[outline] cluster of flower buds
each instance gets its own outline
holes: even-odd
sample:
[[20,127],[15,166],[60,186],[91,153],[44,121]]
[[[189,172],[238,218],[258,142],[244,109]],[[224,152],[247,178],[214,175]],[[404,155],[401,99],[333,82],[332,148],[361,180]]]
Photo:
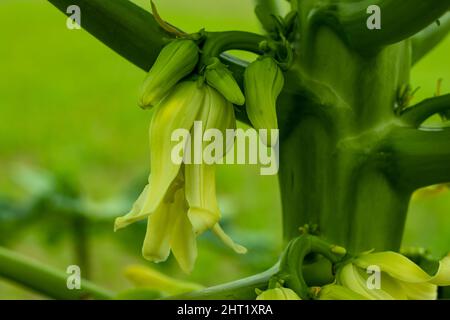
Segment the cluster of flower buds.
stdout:
[[[339,269],[336,276],[336,283],[325,287],[321,289],[318,295],[319,299],[359,299],[382,300],[433,300],[437,298],[437,286],[445,286],[450,285],[450,255],[441,260],[437,271],[434,275],[430,275],[408,258],[398,253],[392,252],[378,252],[376,253],[366,253],[358,256],[353,260]],[[374,276],[374,281],[369,277]]]
[[[147,185],[129,213],[116,219],[115,226],[116,231],[140,220],[148,219],[147,231],[143,247],[143,256],[150,261],[157,262],[166,261],[171,251],[184,272],[190,272],[193,268],[197,255],[196,236],[210,229],[227,245],[239,253],[245,253],[247,249],[235,243],[227,236],[219,225],[220,213],[215,190],[215,166],[210,164],[191,162],[178,163],[173,161],[173,152],[180,143],[172,140],[173,133],[180,128],[190,132],[195,129],[194,122],[201,121],[205,130],[210,129],[220,130],[225,137],[227,129],[235,129],[236,125],[233,105],[224,95],[233,100],[237,97],[237,103],[243,99],[227,91],[226,87],[234,79],[218,64],[208,70],[208,83],[212,83],[214,87],[200,80],[185,79],[195,68],[198,61],[198,48],[194,41],[188,40],[175,40],[162,50],[156,62],[150,71],[144,84],[141,101],[141,105],[146,108],[156,106],[150,127],[151,171]],[[223,157],[232,146],[218,143],[216,157]],[[190,139],[186,139],[184,151],[192,153],[204,151],[191,148]]]

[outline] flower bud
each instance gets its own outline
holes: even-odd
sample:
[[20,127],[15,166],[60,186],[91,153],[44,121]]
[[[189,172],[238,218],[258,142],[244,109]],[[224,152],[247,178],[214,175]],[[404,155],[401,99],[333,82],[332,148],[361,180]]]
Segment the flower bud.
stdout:
[[150,108],[156,105],[165,97],[172,87],[178,83],[183,78],[191,73],[194,69],[199,59],[199,50],[195,42],[191,40],[174,40],[162,49],[156,61],[149,72],[142,86],[141,91],[140,106],[143,108]]
[[280,287],[278,288],[271,289],[261,292],[258,296],[256,300],[301,300],[301,299],[292,289]]
[[[247,68],[244,75],[244,80],[246,99],[246,105],[248,116],[255,129],[278,129],[276,106],[277,99],[284,85],[284,77],[281,70],[273,58],[265,57],[250,64]],[[267,135],[267,139],[261,136],[265,144],[271,146],[277,141],[270,141],[270,135]]]
[[225,65],[220,62],[218,58],[212,58],[209,65],[207,66],[205,74],[207,82],[210,86],[214,88],[222,94],[227,100],[236,105],[243,105],[245,102],[245,98],[242,92],[233,76],[231,71],[229,71]]

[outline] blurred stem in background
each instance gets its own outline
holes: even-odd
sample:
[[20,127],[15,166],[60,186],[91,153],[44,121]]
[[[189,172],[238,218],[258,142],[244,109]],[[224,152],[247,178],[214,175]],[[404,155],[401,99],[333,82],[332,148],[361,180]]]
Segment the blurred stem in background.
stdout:
[[89,234],[89,223],[85,217],[81,216],[75,216],[72,220],[72,232],[74,240],[74,248],[76,260],[84,278],[89,279],[91,274],[90,267]]
[[20,255],[4,248],[0,248],[0,276],[34,290],[51,298],[68,300],[77,299],[111,299],[114,294],[86,280],[81,279],[81,289],[68,290],[67,279],[69,275],[65,273]]

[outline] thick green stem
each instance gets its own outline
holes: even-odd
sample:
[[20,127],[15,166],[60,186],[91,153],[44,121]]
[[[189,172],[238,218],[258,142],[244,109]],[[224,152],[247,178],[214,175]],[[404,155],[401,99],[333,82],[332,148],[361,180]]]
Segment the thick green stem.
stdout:
[[396,167],[394,169],[397,173],[396,177],[399,183],[412,190],[422,187],[442,183],[446,183],[450,181],[450,129],[421,129],[399,128],[391,133],[389,139]]
[[[450,4],[448,0],[436,0],[432,1],[414,0],[403,1],[393,0],[365,0],[361,1],[340,1],[319,9],[319,16],[323,16],[327,22],[331,24],[336,30],[341,30],[344,37],[353,47],[364,51],[377,48],[405,40],[425,28],[444,14],[450,8]],[[370,30],[366,24],[369,17],[367,10],[370,5],[377,5],[381,11],[381,29],[377,30]]]
[[298,235],[298,228],[306,224],[318,224],[321,238],[344,247],[353,252],[368,250],[398,250],[401,243],[410,194],[410,190],[403,190],[391,181],[394,172],[387,173],[392,163],[383,148],[384,140],[392,130],[401,124],[394,111],[398,89],[409,83],[410,57],[410,48],[407,41],[367,54],[363,57],[347,44],[335,30],[326,27],[313,29],[308,15],[316,1],[298,0],[295,8],[299,13],[299,33],[306,35],[299,38],[297,43],[296,61],[288,76],[289,96],[285,93],[279,101],[278,114],[280,130],[280,170],[279,174],[283,214],[283,227],[286,242]]
[[68,290],[67,282],[68,274],[54,269],[22,256],[6,249],[0,247],[0,276],[6,279],[17,283],[51,298],[69,300],[88,299],[92,298],[97,299],[111,299],[114,295],[107,290],[101,288],[86,280],[81,280],[81,289]]
[[439,25],[435,21],[429,26],[412,37],[412,61],[413,65],[417,63],[423,57],[437,46],[447,35],[450,31],[450,12],[439,18]]

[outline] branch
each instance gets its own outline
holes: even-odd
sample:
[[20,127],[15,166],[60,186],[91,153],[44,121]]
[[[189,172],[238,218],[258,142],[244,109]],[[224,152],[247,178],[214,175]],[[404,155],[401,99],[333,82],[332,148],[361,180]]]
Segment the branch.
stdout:
[[[146,71],[150,69],[162,48],[172,37],[161,28],[151,14],[134,4],[128,0],[47,0],[64,13],[70,5],[76,5],[80,7],[81,13],[81,26],[95,37],[119,54],[137,66]],[[244,70],[247,64],[246,62],[227,54],[221,54],[222,61],[229,66],[239,84],[242,86]],[[241,121],[248,124],[250,123],[244,108],[240,108],[236,113],[236,118]],[[221,36],[222,33],[207,33],[208,39],[213,39]],[[260,39],[263,37],[245,32],[246,36],[253,35],[253,39]],[[245,43],[244,46],[249,46],[253,49],[256,45],[253,43]]]
[[436,97],[427,99],[416,105],[406,109],[402,114],[401,118],[406,124],[417,128],[426,120],[430,117],[436,114],[441,113],[445,111],[450,110],[450,94],[440,96]]
[[400,128],[392,133],[389,139],[392,150],[393,161],[395,165],[395,173],[392,173],[401,183],[411,191],[423,187],[437,184],[450,182],[450,128],[434,129],[422,129]]
[[[348,42],[354,47],[362,50],[375,49],[387,45],[399,42],[412,36],[429,25],[443,15],[450,7],[449,0],[436,0],[432,1],[416,0],[401,1],[397,0],[365,0],[361,1],[343,1],[318,10],[318,19],[324,18],[324,22],[331,24],[335,29],[339,31]],[[376,5],[380,7],[381,11],[381,30],[369,30],[366,25],[369,15],[366,9],[371,5]]]
[[152,15],[131,2],[127,0],[115,0],[111,1],[97,0],[47,0],[64,13],[70,5],[76,5],[80,7],[81,13],[81,26],[95,37],[122,56],[144,70],[148,71],[157,57],[160,51],[166,42],[171,36],[159,27]]
[[69,275],[63,272],[56,270],[10,251],[0,247],[0,276],[13,281],[42,294],[46,295],[50,298],[68,300],[75,300],[91,298],[100,299],[111,299],[113,294],[85,280],[81,280],[81,289],[77,290],[69,290],[67,286],[67,279]]
[[279,268],[278,264],[270,269],[262,273],[232,282],[196,291],[181,295],[169,297],[165,299],[176,300],[252,300],[256,298],[256,294],[255,289],[265,289],[267,286],[270,279],[279,272]]
[[425,29],[420,32],[412,37],[412,62],[413,66],[416,63],[434,48],[445,38],[450,31],[450,13],[447,13],[439,19],[439,26],[437,23],[433,23]]

